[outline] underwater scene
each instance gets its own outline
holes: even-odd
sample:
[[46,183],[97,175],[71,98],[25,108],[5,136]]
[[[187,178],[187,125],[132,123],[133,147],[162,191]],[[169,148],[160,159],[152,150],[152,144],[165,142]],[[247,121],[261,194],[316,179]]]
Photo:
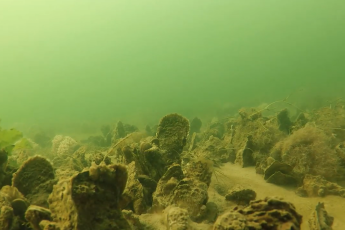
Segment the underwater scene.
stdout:
[[170,1],[146,0],[111,1],[107,0],[11,1],[0,0],[0,230],[345,230],[345,1],[321,1],[301,0],[297,1],[249,0],[243,1],[221,0],[214,1],[200,0]]

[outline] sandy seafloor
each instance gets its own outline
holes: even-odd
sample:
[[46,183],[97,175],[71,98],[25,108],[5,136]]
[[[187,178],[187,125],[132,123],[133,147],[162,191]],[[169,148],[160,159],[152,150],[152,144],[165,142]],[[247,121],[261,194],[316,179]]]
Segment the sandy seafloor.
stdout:
[[295,190],[289,189],[265,182],[262,175],[256,174],[254,167],[249,167],[243,168],[238,165],[230,163],[226,163],[218,169],[217,178],[213,176],[211,185],[208,190],[209,194],[209,202],[215,201],[217,205],[222,204],[225,206],[221,207],[217,207],[221,210],[226,209],[228,205],[223,196],[220,196],[214,189],[216,183],[221,184],[227,184],[227,186],[240,185],[247,188],[253,189],[257,194],[257,199],[261,199],[269,196],[281,197],[286,201],[293,203],[295,205],[297,212],[303,216],[303,222],[301,226],[301,230],[309,230],[308,220],[313,210],[319,202],[324,202],[325,208],[329,215],[334,217],[333,230],[345,230],[345,199],[339,196],[313,197],[301,197],[295,194]]

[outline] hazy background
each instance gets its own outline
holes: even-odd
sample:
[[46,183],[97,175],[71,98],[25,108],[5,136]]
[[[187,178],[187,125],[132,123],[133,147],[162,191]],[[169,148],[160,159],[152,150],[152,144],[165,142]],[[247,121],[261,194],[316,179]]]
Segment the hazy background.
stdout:
[[214,116],[222,107],[233,108],[255,105],[283,98],[296,89],[304,88],[304,91],[291,96],[291,100],[301,104],[317,104],[322,98],[342,96],[345,85],[345,1],[297,0],[293,1],[223,0],[187,0],[163,1],[145,0],[139,1],[111,0],[7,1],[0,1],[0,117],[4,127],[44,124],[73,127],[72,123],[105,123],[118,119],[139,124],[157,122],[160,117],[168,113],[177,112],[189,117],[196,116]]

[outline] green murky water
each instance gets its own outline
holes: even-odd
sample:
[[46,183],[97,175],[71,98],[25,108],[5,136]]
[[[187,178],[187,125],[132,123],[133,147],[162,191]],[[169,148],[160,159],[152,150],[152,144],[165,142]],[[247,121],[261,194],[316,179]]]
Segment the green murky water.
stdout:
[[241,106],[255,106],[284,98],[295,90],[303,89],[288,98],[295,104],[305,107],[327,104],[327,99],[342,96],[345,83],[345,29],[345,1],[232,1],[228,0],[208,1],[189,0],[185,1],[79,1],[5,1],[0,2],[0,115],[3,127],[14,126],[25,129],[34,125],[47,125],[63,130],[75,130],[86,124],[100,124],[120,119],[140,126],[149,123],[156,123],[161,116],[171,112],[178,112],[190,118],[195,115],[209,117],[225,112],[232,114]]

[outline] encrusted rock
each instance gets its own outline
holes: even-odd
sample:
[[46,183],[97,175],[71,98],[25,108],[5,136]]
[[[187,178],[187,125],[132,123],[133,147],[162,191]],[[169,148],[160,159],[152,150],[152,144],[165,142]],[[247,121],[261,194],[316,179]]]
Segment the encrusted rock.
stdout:
[[161,149],[165,152],[164,156],[166,160],[165,160],[169,165],[173,163],[180,163],[180,155],[182,152],[183,148],[186,144],[187,139],[189,132],[189,121],[181,115],[177,114],[170,114],[163,117],[160,122],[158,127],[156,136],[159,140],[159,144]]
[[290,128],[291,130],[292,123],[289,117],[289,114],[287,109],[284,109],[277,114],[277,119],[279,127],[280,130],[288,134],[290,133]]
[[283,173],[279,171],[277,171],[266,180],[269,184],[270,183],[283,186],[295,186],[297,182],[295,178],[293,176],[286,174]]
[[8,155],[6,151],[2,149],[0,149],[0,186],[1,186],[4,179],[6,175],[6,171],[8,159]]
[[30,205],[25,214],[25,217],[28,222],[29,222],[31,227],[35,230],[42,230],[41,226],[40,228],[40,223],[42,220],[46,220],[50,221],[51,219],[51,213],[49,209],[45,209],[45,208],[33,205]]
[[168,168],[166,172],[158,182],[156,190],[153,194],[153,208],[158,210],[162,210],[169,206],[170,204],[170,200],[172,192],[175,188],[180,180],[182,180],[184,177],[181,166],[178,164],[174,164]]
[[207,140],[201,145],[200,145],[193,150],[193,154],[198,157],[209,159],[211,159],[218,164],[224,163],[230,161],[230,156],[233,152],[233,147],[232,149],[231,145],[227,144],[220,139],[212,136]]
[[294,132],[286,138],[276,144],[270,153],[275,159],[287,164],[293,166],[293,173],[298,180],[302,179],[307,174],[324,176],[326,180],[338,180],[344,177],[344,171],[338,156],[334,148],[330,147],[333,145],[331,136],[327,136],[325,132],[313,124],[307,124],[306,126]]
[[303,181],[303,185],[296,191],[297,193],[298,194],[303,196],[304,195],[312,197],[313,196],[318,196],[322,197],[328,195],[335,195],[340,196],[345,198],[345,188],[342,187],[335,183],[330,182],[326,180],[321,176],[315,176],[307,174],[304,179]]
[[56,176],[57,178],[68,177],[69,177],[75,174],[76,173],[80,172],[83,170],[84,166],[80,161],[72,156],[68,155],[59,155],[53,159],[53,164],[56,170],[55,169]]
[[213,202],[208,202],[206,205],[207,210],[206,217],[206,222],[210,223],[214,223],[216,220],[218,216],[219,212],[219,210],[217,204]]
[[106,230],[115,230],[130,229],[130,226],[123,216],[119,207],[119,203],[122,194],[125,188],[128,177],[126,167],[121,165],[107,165],[103,164],[97,165],[93,164],[88,171],[84,171],[67,180],[61,180],[54,188],[52,193],[49,198],[49,207],[52,213],[53,221],[57,222],[61,227],[61,229]]
[[51,193],[53,184],[55,184],[55,177],[53,168],[51,164],[48,160],[43,157],[39,156],[35,156],[27,160],[17,171],[13,176],[12,181],[12,185],[18,189],[29,201],[32,204],[43,206],[47,207],[47,199],[49,194]]
[[279,161],[274,160],[265,170],[264,173],[264,179],[266,180],[270,177],[276,172],[279,171],[284,174],[290,174],[292,172],[293,168],[293,167],[285,163],[283,163]]
[[77,142],[72,138],[68,136],[58,135],[54,137],[54,138],[52,141],[52,152],[58,154],[56,155],[72,154],[79,146]]
[[186,209],[184,209],[177,207],[169,207],[165,210],[166,214],[166,221],[167,229],[170,230],[189,230],[190,228],[189,223],[190,225],[190,220],[188,212]]
[[192,119],[190,123],[190,133],[195,133],[193,132],[199,133],[202,125],[202,121],[197,117],[196,117]]
[[14,215],[18,216],[22,218],[23,218],[26,211],[29,205],[29,204],[25,199],[19,198],[18,199],[14,199],[11,203],[11,205],[14,211]]
[[239,205],[248,205],[250,201],[255,200],[256,196],[256,192],[255,191],[251,189],[247,189],[240,186],[235,186],[234,188],[230,189],[228,194],[225,197],[226,200],[231,201]]
[[193,178],[184,178],[179,182],[175,188],[171,197],[170,204],[175,205],[181,208],[188,210],[190,217],[193,221],[201,221],[205,216],[207,211],[206,204],[208,200],[208,192],[207,194],[208,187],[206,183],[197,180]]
[[252,136],[250,135],[248,136],[245,144],[244,147],[237,151],[236,156],[235,163],[240,165],[243,167],[254,166],[255,164],[253,157],[253,149]]
[[5,196],[6,196],[7,200],[11,202],[16,199],[25,199],[23,195],[23,194],[20,193],[16,187],[14,187],[6,185],[1,188],[0,193]]
[[213,230],[246,230],[247,224],[247,220],[245,216],[239,213],[234,211],[230,211],[225,213],[219,217],[214,225]]
[[[273,160],[269,166],[265,169],[264,174],[264,178],[268,183],[272,183],[277,185],[286,186],[294,186],[297,184],[297,180],[292,174],[293,167],[285,163],[279,161]],[[274,159],[270,157],[269,157],[268,159]]]
[[250,202],[249,206],[245,207],[237,207],[233,210],[226,213],[219,217],[215,224],[213,229],[216,230],[230,229],[243,230],[249,229],[253,230],[272,229],[292,229],[299,230],[302,220],[302,216],[297,213],[293,204],[289,203],[277,198],[267,198],[262,200],[257,200]]
[[205,183],[208,187],[210,185],[213,172],[213,162],[210,160],[208,160],[203,158],[199,158],[189,162],[185,169],[185,176],[191,178],[193,178],[200,181]]
[[59,230],[61,229],[56,222],[52,222],[47,220],[42,220],[39,224],[40,229],[43,230]]
[[13,211],[13,209],[9,206],[3,205],[5,206],[0,206],[0,230],[10,230],[13,223],[14,216]]
[[144,230],[144,228],[142,224],[139,219],[139,215],[134,214],[132,211],[128,210],[122,210],[122,213],[124,217],[128,222],[131,228],[129,229],[134,230]]
[[115,139],[119,139],[125,137],[126,135],[125,129],[123,123],[120,121],[119,121],[116,126],[114,132],[113,138]]
[[223,123],[218,120],[217,118],[213,118],[211,122],[211,123],[207,129],[204,134],[205,140],[206,140],[212,136],[217,138],[222,139],[225,131],[225,127]]
[[170,163],[165,162],[163,154],[164,154],[158,147],[157,145],[153,144],[151,148],[145,150],[142,154],[138,154],[136,162],[138,167],[137,168],[140,166],[141,169],[151,178],[157,181],[162,177],[166,170],[166,166]]
[[312,213],[308,221],[310,230],[332,230],[332,226],[333,224],[334,218],[328,215],[327,211],[326,211],[323,203],[318,203],[316,206],[315,210]]
[[149,206],[148,202],[149,198],[148,196],[147,198],[147,193],[141,183],[139,182],[135,167],[135,162],[131,162],[127,167],[129,177],[128,175],[127,185],[122,195],[122,200],[121,198],[120,206],[121,208],[125,208],[129,206],[132,207],[133,210],[135,214],[140,214],[145,213]]

